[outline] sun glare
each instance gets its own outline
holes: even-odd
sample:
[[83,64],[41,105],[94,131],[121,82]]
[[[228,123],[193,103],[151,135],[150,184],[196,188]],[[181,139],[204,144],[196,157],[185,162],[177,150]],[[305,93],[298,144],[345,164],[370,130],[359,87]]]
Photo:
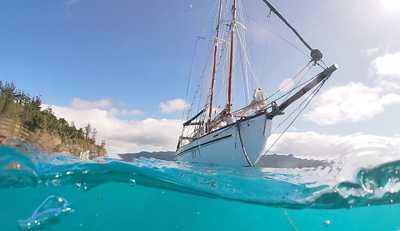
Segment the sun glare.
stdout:
[[390,12],[399,12],[400,10],[400,0],[380,0],[382,4],[385,11]]

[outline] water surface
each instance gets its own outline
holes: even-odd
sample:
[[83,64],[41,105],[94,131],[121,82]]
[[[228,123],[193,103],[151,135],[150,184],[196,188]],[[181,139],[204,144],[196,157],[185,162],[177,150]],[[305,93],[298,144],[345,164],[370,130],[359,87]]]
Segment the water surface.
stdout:
[[149,158],[140,158],[130,162],[108,159],[84,162],[61,155],[42,155],[35,151],[29,151],[29,154],[10,147],[0,147],[0,202],[2,210],[0,214],[0,230],[210,230],[383,230],[399,230],[400,198],[400,163],[394,158],[378,158],[385,161],[376,161],[344,160],[327,165],[304,168],[232,168],[203,165],[193,165]]

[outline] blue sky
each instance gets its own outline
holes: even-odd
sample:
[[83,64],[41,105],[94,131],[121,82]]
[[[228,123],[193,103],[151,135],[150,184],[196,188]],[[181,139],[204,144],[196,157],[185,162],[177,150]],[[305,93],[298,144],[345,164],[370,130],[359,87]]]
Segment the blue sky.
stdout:
[[[119,0],[115,1],[97,0],[50,0],[32,1],[14,0],[0,2],[0,79],[15,82],[18,87],[33,95],[41,95],[45,104],[57,107],[59,115],[83,124],[88,121],[103,130],[102,137],[112,140],[114,152],[133,151],[141,149],[170,149],[176,138],[175,124],[179,123],[183,103],[178,100],[185,97],[185,90],[197,35],[208,39],[199,41],[193,77],[197,78],[209,53],[208,47],[212,34],[217,4],[215,0],[196,1],[192,0],[146,1]],[[397,126],[393,126],[399,113],[400,71],[396,66],[400,59],[400,32],[397,28],[400,22],[400,4],[395,0],[328,0],[278,1],[272,1],[314,47],[320,48],[325,54],[327,63],[339,63],[340,69],[329,81],[321,97],[300,120],[294,130],[301,132],[311,131],[331,135],[346,135],[358,133],[389,137],[399,134]],[[273,35],[270,30],[283,36],[301,47],[297,41],[274,16],[267,18],[268,10],[261,0],[242,0],[245,7],[249,50],[255,74],[268,93],[279,86],[280,82],[294,73],[305,61],[304,56]],[[120,123],[122,127],[132,125],[128,140],[117,136],[110,122]],[[171,130],[160,138],[140,131],[152,131],[147,124],[157,131],[167,123]],[[351,102],[346,105],[338,100],[345,101],[350,98],[361,102],[362,106],[354,112],[346,110],[354,106]],[[162,102],[166,105],[178,107],[167,112],[159,109]],[[98,114],[92,115],[88,112],[101,113],[111,120],[102,120]],[[326,104],[336,106],[325,108]],[[325,111],[317,111],[316,106]],[[83,121],[81,114],[87,115]],[[143,142],[136,142],[144,137]]]

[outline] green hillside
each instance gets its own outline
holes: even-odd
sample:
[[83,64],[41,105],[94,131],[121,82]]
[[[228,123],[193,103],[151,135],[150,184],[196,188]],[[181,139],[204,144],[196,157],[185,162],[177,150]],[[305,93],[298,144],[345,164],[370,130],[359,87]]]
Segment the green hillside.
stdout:
[[88,156],[92,158],[105,155],[106,153],[104,140],[101,144],[96,144],[96,135],[97,131],[89,125],[83,128],[76,128],[73,122],[69,123],[63,118],[57,118],[50,108],[43,108],[40,97],[32,97],[22,91],[17,89],[13,83],[5,83],[0,80],[0,143],[5,144],[17,144],[21,142],[32,144],[36,146],[45,152],[52,153],[69,153],[78,156]]

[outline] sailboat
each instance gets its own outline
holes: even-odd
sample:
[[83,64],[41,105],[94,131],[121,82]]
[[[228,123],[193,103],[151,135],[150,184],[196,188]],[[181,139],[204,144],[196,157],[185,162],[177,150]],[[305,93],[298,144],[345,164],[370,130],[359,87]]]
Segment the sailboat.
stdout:
[[[326,66],[322,60],[323,56],[320,50],[312,48],[298,32],[268,0],[262,0],[274,15],[278,17],[310,52],[307,67],[311,66],[322,68],[319,72],[311,78],[298,84],[285,92],[283,96],[273,99],[273,97],[266,97],[262,89],[258,87],[254,91],[254,97],[248,104],[237,110],[233,110],[233,84],[235,65],[235,49],[238,27],[242,25],[237,18],[238,5],[237,0],[230,0],[231,6],[229,29],[225,39],[221,37],[221,31],[223,0],[219,0],[219,4],[216,30],[212,54],[212,61],[208,95],[205,105],[200,111],[183,123],[183,128],[177,144],[176,157],[178,161],[233,166],[255,166],[262,155],[268,150],[267,141],[271,134],[273,120],[278,116],[283,116],[288,107],[301,99],[305,98],[301,104],[308,105],[309,101],[317,94],[326,81],[337,69],[337,65]],[[218,58],[220,50],[219,45],[221,40],[226,41],[228,50],[227,73],[226,104],[217,113],[214,106],[215,86],[217,75]]]

